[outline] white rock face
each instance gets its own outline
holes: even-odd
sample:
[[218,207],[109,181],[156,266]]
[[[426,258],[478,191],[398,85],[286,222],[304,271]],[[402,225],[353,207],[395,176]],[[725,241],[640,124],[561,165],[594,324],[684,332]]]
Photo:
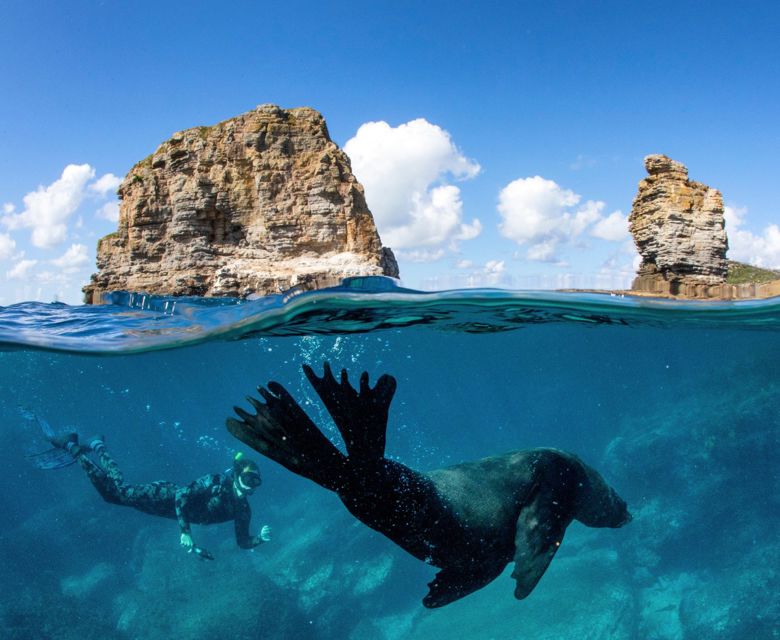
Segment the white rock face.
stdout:
[[719,191],[701,183],[689,180],[687,167],[663,155],[649,155],[644,160],[649,176],[639,183],[639,190],[634,200],[629,218],[630,230],[642,259],[633,287],[637,290],[696,296],[699,290],[704,291],[709,285],[721,285],[725,282],[728,270],[726,255],[728,244],[725,228],[722,197]]
[[97,260],[98,272],[84,289],[86,302],[99,302],[104,291],[127,290],[166,295],[238,296],[275,293],[295,285],[310,288],[337,283],[343,277],[363,275],[399,275],[393,252],[382,246],[361,186],[352,173],[348,157],[330,140],[324,118],[311,108],[285,110],[273,105],[262,105],[254,110],[210,127],[198,127],[174,134],[150,156],[133,167],[118,190],[121,201],[118,231],[99,240]]

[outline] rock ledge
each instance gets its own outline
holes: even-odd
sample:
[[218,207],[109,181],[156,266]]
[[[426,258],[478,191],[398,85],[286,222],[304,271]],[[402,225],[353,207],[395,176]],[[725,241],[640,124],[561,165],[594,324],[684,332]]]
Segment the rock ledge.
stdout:
[[721,192],[701,183],[689,180],[687,167],[663,155],[650,155],[645,158],[645,167],[649,175],[639,183],[639,190],[633,202],[629,220],[630,229],[642,260],[632,287],[635,291],[691,297],[721,297],[728,270],[726,252],[728,248]]
[[352,173],[348,157],[330,139],[324,118],[310,107],[284,110],[274,105],[261,105],[255,109],[211,127],[197,127],[176,133],[148,157],[134,166],[119,187],[120,207],[118,230],[98,241],[97,272],[84,289],[86,303],[100,302],[103,293],[114,290],[142,291],[162,295],[235,296],[274,293],[297,285],[307,289],[338,283],[343,276],[382,275],[398,277],[398,266],[390,249],[383,248],[361,186]]

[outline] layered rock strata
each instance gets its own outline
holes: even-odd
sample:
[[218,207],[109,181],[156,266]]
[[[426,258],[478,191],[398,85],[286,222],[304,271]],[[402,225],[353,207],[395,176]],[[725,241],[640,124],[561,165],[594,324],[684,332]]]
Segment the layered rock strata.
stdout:
[[634,290],[660,294],[680,295],[687,297],[717,297],[725,283],[728,269],[726,254],[728,248],[722,197],[719,191],[701,183],[689,180],[687,167],[663,155],[650,155],[645,158],[645,167],[649,175],[640,182],[629,219],[630,230],[642,259],[637,275],[632,286]]
[[322,115],[310,108],[285,110],[273,105],[262,105],[254,110],[211,127],[198,127],[176,133],[151,155],[134,166],[119,187],[120,208],[118,231],[99,240],[97,254],[98,271],[84,289],[86,302],[99,302],[104,292],[115,290],[141,291],[161,295],[236,296],[275,293],[297,285],[307,289],[336,283],[343,277],[363,275],[398,276],[398,267],[391,250],[383,247],[364,197],[363,188],[352,174],[349,159],[330,138]]

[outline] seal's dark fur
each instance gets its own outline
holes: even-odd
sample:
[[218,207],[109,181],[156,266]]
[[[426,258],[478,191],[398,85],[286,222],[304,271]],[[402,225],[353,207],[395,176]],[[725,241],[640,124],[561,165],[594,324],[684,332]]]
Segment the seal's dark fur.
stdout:
[[576,519],[591,527],[619,527],[631,520],[625,503],[598,473],[571,454],[553,449],[523,450],[423,473],[384,457],[388,412],[397,384],[392,376],[382,375],[371,389],[366,371],[361,376],[358,391],[351,385],[344,369],[338,382],[326,362],[322,378],[305,365],[304,372],[331,415],[345,442],[346,456],[329,441],[285,389],[275,381],[257,389],[265,402],[248,397],[257,414],[234,408],[241,420],[227,419],[229,432],[251,447],[289,469],[337,493],[349,511],[363,523],[385,535],[415,557],[439,568],[422,603],[427,607],[441,607],[483,587],[498,576],[509,562],[514,560],[515,596],[522,599],[532,591],[557,551],[569,522]]

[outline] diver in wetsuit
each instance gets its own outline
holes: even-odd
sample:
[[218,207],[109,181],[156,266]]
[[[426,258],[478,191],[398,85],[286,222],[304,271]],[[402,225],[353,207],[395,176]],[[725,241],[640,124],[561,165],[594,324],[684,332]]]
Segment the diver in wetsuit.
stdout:
[[[225,473],[211,474],[199,478],[184,487],[167,481],[130,485],[123,482],[123,475],[116,462],[109,454],[101,436],[92,438],[87,446],[79,445],[77,433],[67,433],[51,440],[53,445],[67,451],[77,460],[100,495],[109,503],[132,507],[142,512],[177,520],[181,532],[180,543],[187,551],[192,552],[205,559],[214,559],[211,554],[193,543],[190,524],[214,524],[233,520],[235,524],[235,535],[238,546],[244,549],[251,549],[270,540],[270,527],[264,525],[258,535],[252,536],[248,533],[252,510],[247,499],[262,483],[257,464],[238,453],[234,459],[233,468]],[[90,450],[99,456],[100,466],[86,455]]]

